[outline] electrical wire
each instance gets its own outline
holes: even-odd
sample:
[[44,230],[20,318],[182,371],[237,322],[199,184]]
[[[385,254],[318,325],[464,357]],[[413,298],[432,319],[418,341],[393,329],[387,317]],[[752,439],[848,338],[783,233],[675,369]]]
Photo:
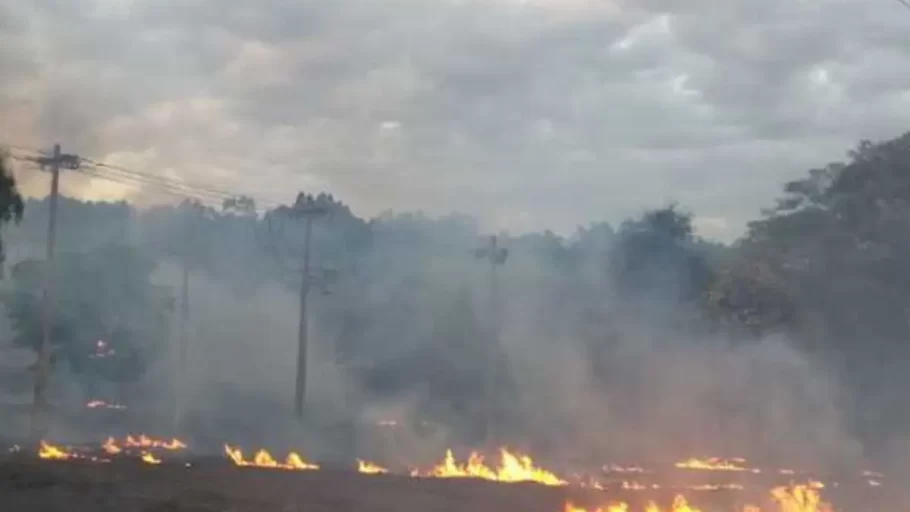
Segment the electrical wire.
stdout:
[[199,193],[188,189],[169,186],[162,183],[152,182],[145,182],[141,180],[125,178],[125,177],[102,172],[96,168],[86,167],[81,167],[75,171],[85,176],[95,179],[101,179],[107,181],[138,188],[148,188],[175,197],[196,201],[207,206],[220,206],[225,198],[221,197],[214,197]]
[[[224,202],[241,197],[251,197],[256,205],[256,214],[264,213],[279,206],[279,203],[261,201],[246,194],[233,193],[225,189],[204,184],[184,182],[159,175],[129,169],[125,167],[87,158],[80,157],[81,166],[74,170],[85,176],[96,179],[101,179],[133,187],[152,189],[172,196],[199,202],[207,206],[219,208],[223,206]],[[31,163],[35,163],[38,157],[47,156],[47,152],[33,148],[11,144],[3,144],[2,148],[28,154],[26,156],[14,154],[9,155],[12,159]]]
[[114,172],[109,169],[90,166],[81,166],[78,171],[97,177],[136,186],[146,186],[178,194],[184,194],[196,197],[202,197],[214,200],[225,200],[235,196],[228,194],[214,193],[208,190],[191,186],[180,182],[148,176],[136,175]]
[[206,185],[173,180],[162,176],[139,172],[120,166],[85,158],[81,158],[82,161],[97,167],[108,169],[115,173],[148,181],[156,181],[165,182],[169,185],[178,184],[192,189],[226,197],[235,197],[237,195],[222,189],[216,188]]

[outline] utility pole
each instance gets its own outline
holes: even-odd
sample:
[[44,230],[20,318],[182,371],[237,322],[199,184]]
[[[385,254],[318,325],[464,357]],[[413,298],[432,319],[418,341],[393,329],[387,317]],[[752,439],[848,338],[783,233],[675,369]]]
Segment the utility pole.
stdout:
[[[293,206],[283,208],[277,212],[290,220],[303,221],[304,226],[303,245],[300,251],[291,251],[298,254],[290,257],[300,259],[300,266],[291,267],[293,272],[300,275],[299,302],[298,345],[295,385],[294,409],[297,419],[303,419],[306,397],[308,369],[308,324],[307,301],[310,290],[317,287],[324,295],[329,293],[328,286],[337,280],[337,272],[322,268],[320,273],[314,273],[311,257],[311,244],[313,223],[316,219],[326,216],[329,212],[327,207],[309,195],[300,193]],[[272,242],[277,257],[281,260],[273,230]],[[283,267],[288,268],[286,264],[282,263]]]
[[301,280],[299,294],[298,353],[295,382],[295,397],[294,401],[295,413],[298,419],[302,419],[306,393],[308,362],[308,331],[307,298],[311,286],[310,263],[310,249],[313,220],[325,214],[326,210],[314,204],[312,200],[297,201],[293,213],[304,220],[305,225]]
[[489,329],[493,345],[492,354],[487,364],[486,384],[488,403],[488,427],[487,436],[490,441],[495,440],[497,399],[499,398],[498,379],[498,372],[502,354],[499,339],[501,326],[502,302],[499,295],[498,267],[504,265],[508,256],[508,250],[499,246],[497,235],[491,235],[487,245],[476,250],[474,255],[479,259],[486,259],[490,265],[489,272],[489,285],[490,289],[489,296],[490,303],[489,310]]
[[60,145],[55,143],[52,155],[48,157],[38,157],[33,160],[43,168],[51,171],[51,180],[49,198],[49,216],[47,236],[45,271],[42,295],[42,336],[38,349],[31,423],[31,436],[36,440],[44,435],[46,428],[46,417],[48,404],[47,393],[51,361],[55,271],[54,264],[56,245],[56,222],[58,206],[60,173],[61,169],[79,169],[81,159],[76,155],[62,153]]
[[199,226],[196,222],[202,215],[202,206],[185,202],[182,206],[183,226],[183,236],[181,242],[181,295],[179,315],[179,336],[177,354],[177,375],[175,381],[175,392],[174,424],[175,428],[179,428],[186,408],[186,392],[188,352],[190,335],[189,322],[189,309],[191,258],[191,244]]

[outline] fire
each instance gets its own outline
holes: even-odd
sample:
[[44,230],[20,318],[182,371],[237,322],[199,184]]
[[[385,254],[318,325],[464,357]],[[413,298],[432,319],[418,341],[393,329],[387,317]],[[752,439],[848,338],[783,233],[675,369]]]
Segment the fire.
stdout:
[[161,464],[162,461],[149,452],[143,452],[141,456],[142,461],[148,464],[156,465]]
[[604,466],[602,468],[605,472],[626,473],[646,473],[645,469],[641,467],[635,466],[623,466],[613,464]]
[[444,461],[425,473],[415,470],[411,472],[411,476],[418,477],[447,478],[477,478],[487,480],[503,482],[534,482],[546,485],[557,486],[566,485],[567,482],[558,477],[553,473],[535,466],[530,456],[514,454],[505,449],[500,449],[500,465],[495,469],[485,465],[483,457],[475,452],[471,453],[466,464],[458,464],[451,450],[447,450]]
[[832,512],[833,510],[830,505],[822,501],[818,487],[810,484],[811,485],[799,485],[788,487],[779,487],[772,490],[771,493],[774,500],[778,505],[781,512]]
[[[594,508],[587,508],[576,506],[571,502],[567,502],[564,507],[564,512],[628,512],[630,509],[629,504],[625,502],[613,502],[603,506]],[[700,510],[689,505],[685,497],[681,495],[677,495],[673,501],[670,509],[666,509],[669,512],[701,512]],[[661,509],[655,502],[649,502],[645,508],[645,512],[661,512],[665,509]]]
[[[158,450],[175,451],[184,449],[188,446],[178,439],[162,440],[151,438],[143,434],[136,436],[128,435],[122,442],[117,440],[110,436],[102,443],[101,447],[108,455],[119,455],[125,450],[134,449],[140,449],[143,461],[156,464],[161,462],[148,450],[160,449]],[[158,460],[158,462],[150,462],[153,460]]]
[[109,436],[102,445],[102,449],[107,453],[112,455],[116,455],[122,452],[123,450],[117,443],[115,439]]
[[148,437],[144,433],[135,437],[129,434],[124,441],[124,446],[131,448],[156,449],[161,449],[169,451],[176,451],[188,448],[185,443],[175,438],[168,440],[161,440]]
[[728,459],[730,460],[714,457],[705,459],[691,458],[681,462],[676,462],[675,467],[682,469],[704,470],[715,471],[730,471],[760,473],[760,470],[755,468],[748,468],[744,466],[746,460],[739,458]]
[[[789,487],[781,487],[771,490],[771,496],[778,512],[834,512],[830,505],[822,501],[818,490],[809,485],[796,485]],[[644,507],[644,512],[701,512],[701,510],[689,504],[684,495],[676,495],[669,509],[664,509],[654,502],[650,502]],[[630,509],[626,502],[613,502],[603,506],[592,508],[580,507],[571,502],[566,502],[564,506],[564,512],[626,512]],[[752,505],[747,505],[743,508],[743,512],[762,512],[759,507]]]
[[[137,449],[140,460],[149,464],[161,464],[161,460],[150,451],[156,449],[172,451],[186,448],[186,444],[176,439],[166,440],[156,440],[143,435],[137,437],[129,436],[121,442],[112,437],[108,437],[100,446],[105,454],[110,456],[127,455],[131,449]],[[80,453],[72,449],[55,445],[42,440],[39,448],[38,455],[41,459],[58,460],[66,460],[77,459],[95,462],[110,462],[110,459],[99,458],[88,454]]]
[[365,474],[384,474],[388,473],[388,469],[382,467],[376,464],[371,462],[358,459],[358,472]]
[[40,441],[38,453],[39,458],[46,460],[83,460],[104,463],[110,462],[110,460],[81,454],[69,448],[52,444],[46,441]]
[[76,458],[76,454],[72,453],[68,449],[50,444],[42,440],[40,443],[38,455],[40,459],[55,460],[68,460]]
[[655,484],[647,485],[643,484],[633,481],[622,481],[622,489],[626,490],[637,491],[642,491],[650,489],[658,489],[659,485]]
[[564,512],[627,512],[629,508],[627,503],[621,502],[610,504],[603,507],[599,507],[592,509],[581,508],[576,506],[570,502],[567,502],[564,507]]
[[224,449],[226,454],[236,466],[245,467],[254,467],[289,470],[316,470],[321,468],[318,465],[306,462],[300,455],[295,452],[290,452],[283,463],[279,462],[266,450],[259,450],[254,456],[252,460],[245,459],[240,448],[232,447],[228,445],[224,445]]

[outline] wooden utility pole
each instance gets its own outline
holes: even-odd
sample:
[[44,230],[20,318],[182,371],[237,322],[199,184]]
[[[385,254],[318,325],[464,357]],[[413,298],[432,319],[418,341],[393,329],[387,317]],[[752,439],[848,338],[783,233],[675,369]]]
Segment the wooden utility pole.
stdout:
[[61,169],[78,169],[81,161],[77,155],[62,154],[60,144],[55,144],[51,157],[39,157],[33,160],[51,172],[51,180],[49,198],[49,216],[47,236],[45,271],[42,295],[42,335],[39,345],[36,365],[33,403],[30,429],[33,440],[43,437],[46,427],[46,417],[48,405],[47,394],[51,361],[55,271],[54,262],[56,243],[56,227],[58,205],[60,173]]
[[508,254],[508,250],[499,246],[497,235],[492,235],[489,239],[488,245],[476,250],[475,254],[478,259],[486,259],[490,264],[489,277],[489,329],[493,345],[492,352],[487,364],[486,381],[488,404],[488,423],[487,434],[491,441],[495,436],[497,400],[499,396],[498,381],[499,377],[498,372],[501,361],[500,332],[501,326],[502,302],[499,294],[498,267],[505,264]]
[[[317,288],[324,294],[329,294],[328,286],[337,279],[337,273],[328,269],[321,269],[319,273],[314,272],[311,258],[312,230],[314,221],[328,214],[330,210],[312,196],[300,193],[293,206],[280,209],[275,212],[289,219],[303,221],[304,225],[304,238],[302,248],[293,251],[292,259],[299,259],[299,265],[287,265],[279,253],[286,252],[278,249],[277,233],[273,231],[271,244],[276,256],[283,267],[300,276],[299,304],[298,345],[295,385],[294,408],[297,419],[303,419],[307,389],[308,363],[308,320],[307,301],[309,293],[313,288]],[[271,215],[267,215],[272,231]],[[284,239],[284,245],[291,245]]]

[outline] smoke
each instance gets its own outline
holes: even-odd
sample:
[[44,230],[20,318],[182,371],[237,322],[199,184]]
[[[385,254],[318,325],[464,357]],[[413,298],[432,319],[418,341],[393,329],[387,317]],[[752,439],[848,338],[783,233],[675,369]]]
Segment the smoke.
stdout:
[[[743,457],[767,465],[800,465],[806,468],[859,464],[864,455],[861,444],[847,430],[840,388],[834,376],[825,367],[798,351],[787,338],[735,339],[700,328],[682,328],[667,319],[665,296],[651,302],[636,301],[635,311],[622,308],[622,296],[600,301],[592,298],[598,294],[582,283],[571,289],[554,277],[551,267],[509,273],[503,285],[510,302],[501,340],[508,356],[508,370],[517,393],[511,406],[517,442],[527,442],[539,453],[573,461],[575,467],[582,464],[672,462],[695,456]],[[602,312],[610,321],[591,320],[590,307]]]
[[[473,223],[457,217],[441,219],[388,215],[373,226],[369,240],[360,237],[362,225],[342,216],[316,229],[314,265],[339,267],[341,277],[328,294],[310,293],[310,352],[306,421],[298,422],[293,413],[298,321],[298,276],[280,270],[255,233],[223,219],[208,226],[216,272],[203,266],[190,272],[190,338],[187,381],[178,389],[174,351],[177,342],[175,313],[166,352],[137,383],[118,390],[129,409],[101,428],[171,432],[189,438],[195,448],[217,451],[224,442],[276,450],[298,449],[309,457],[341,463],[362,456],[402,467],[438,459],[449,446],[459,449],[483,447],[484,413],[492,402],[501,421],[498,433],[504,443],[567,466],[678,461],[693,456],[742,457],[769,465],[833,468],[866,466],[864,445],[848,430],[841,385],[829,370],[787,338],[731,339],[694,322],[687,324],[688,306],[675,301],[680,282],[668,281],[665,290],[650,283],[649,296],[630,298],[604,274],[611,244],[603,234],[574,243],[546,237],[502,237],[511,254],[499,274],[504,310],[498,319],[490,306],[489,263],[474,258],[473,249],[485,242]],[[102,214],[68,217],[68,248],[85,250],[117,240],[138,245],[159,262],[153,281],[179,291],[182,275],[176,259],[159,246],[160,237],[182,240],[180,213],[173,209],[154,230],[142,229],[145,216],[111,209]],[[61,435],[97,436],[98,424],[79,408],[58,431]],[[67,394],[57,399],[77,404],[85,399],[63,369],[54,380]],[[485,388],[486,368],[501,350],[497,395]],[[26,223],[10,246],[38,239],[41,222]],[[172,407],[175,390],[185,407],[183,424],[175,430]]]

